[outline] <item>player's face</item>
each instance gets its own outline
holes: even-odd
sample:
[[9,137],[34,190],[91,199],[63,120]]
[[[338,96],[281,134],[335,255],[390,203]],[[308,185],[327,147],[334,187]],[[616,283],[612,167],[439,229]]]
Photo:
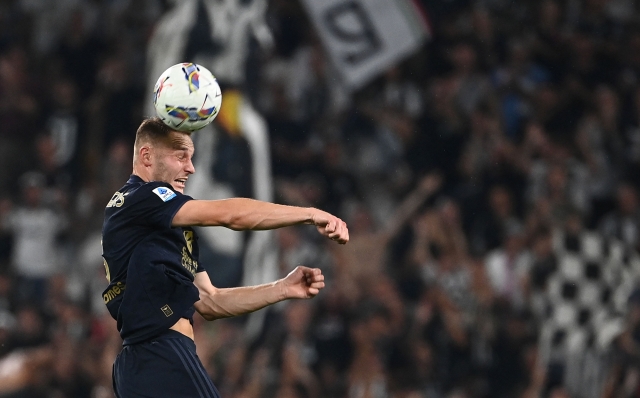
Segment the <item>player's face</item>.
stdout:
[[192,160],[194,152],[194,145],[189,135],[173,131],[171,134],[167,145],[160,146],[155,148],[156,161],[154,165],[153,180],[158,181],[162,181],[171,184],[176,191],[183,193],[187,179],[195,170]]

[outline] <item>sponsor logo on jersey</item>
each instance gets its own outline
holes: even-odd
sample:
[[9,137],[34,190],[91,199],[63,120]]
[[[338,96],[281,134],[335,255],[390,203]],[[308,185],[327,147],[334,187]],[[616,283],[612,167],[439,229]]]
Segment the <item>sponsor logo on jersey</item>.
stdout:
[[117,283],[109,288],[103,295],[103,300],[105,304],[106,304],[120,295],[125,292],[126,286],[126,285],[121,282],[117,282]]
[[183,267],[187,270],[195,277],[195,275],[197,271],[198,266],[198,262],[192,258],[186,247],[182,247],[182,260],[181,262]]
[[164,201],[162,202],[166,202],[176,197],[176,195],[171,189],[164,187],[159,187],[152,190],[158,197]]

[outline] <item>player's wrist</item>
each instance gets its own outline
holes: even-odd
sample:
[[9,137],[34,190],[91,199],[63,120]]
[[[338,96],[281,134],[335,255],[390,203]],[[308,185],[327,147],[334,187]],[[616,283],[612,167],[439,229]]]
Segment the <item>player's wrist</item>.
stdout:
[[306,217],[304,223],[307,224],[311,224],[316,225],[317,219],[320,213],[320,210],[316,208],[312,207],[306,207],[308,208],[304,208],[305,214],[306,212]]
[[274,282],[273,283],[274,289],[276,297],[276,302],[279,302],[287,299],[288,298],[288,290],[285,283],[283,279],[280,279]]

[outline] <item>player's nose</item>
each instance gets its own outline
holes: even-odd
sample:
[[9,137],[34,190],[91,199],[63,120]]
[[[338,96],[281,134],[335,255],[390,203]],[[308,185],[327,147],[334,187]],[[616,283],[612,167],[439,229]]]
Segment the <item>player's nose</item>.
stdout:
[[193,164],[191,159],[189,159],[189,161],[185,164],[185,168],[184,171],[190,174],[196,173],[195,172],[195,168]]

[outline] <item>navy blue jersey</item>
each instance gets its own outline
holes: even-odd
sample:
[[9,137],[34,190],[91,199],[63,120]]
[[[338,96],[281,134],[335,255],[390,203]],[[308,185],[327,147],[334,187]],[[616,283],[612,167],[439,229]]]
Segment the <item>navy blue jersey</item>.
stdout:
[[191,319],[194,313],[193,305],[199,298],[199,293],[193,282],[196,273],[204,270],[198,263],[198,251],[197,238],[192,228],[171,227],[172,219],[178,211],[191,197],[173,191],[171,185],[163,182],[146,182],[133,174],[126,184],[114,194],[106,207],[102,234],[104,263],[109,284],[103,293],[103,299],[112,317],[117,320],[117,327],[125,344],[135,344],[158,336],[183,317]]

